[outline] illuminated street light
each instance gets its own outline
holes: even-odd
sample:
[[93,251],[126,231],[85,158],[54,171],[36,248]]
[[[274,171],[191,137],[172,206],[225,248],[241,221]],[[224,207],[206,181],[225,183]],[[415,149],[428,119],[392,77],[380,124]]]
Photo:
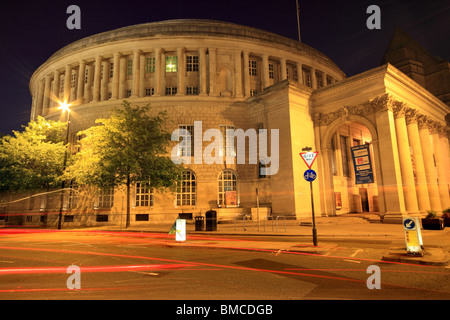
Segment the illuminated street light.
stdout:
[[67,111],[68,113],[70,112],[70,108],[68,108],[72,105],[66,102],[68,101],[60,102],[60,101],[58,102],[60,106],[57,108],[63,110],[63,111]]
[[[57,108],[60,109],[64,112],[65,111],[67,111],[67,122],[66,137],[65,142],[66,148],[64,156],[63,167],[63,171],[65,170],[67,162],[67,155],[68,157],[67,148],[69,135],[70,121],[70,108],[71,104],[67,103],[66,99],[64,102],[62,102],[58,101],[59,105],[61,105]],[[63,206],[64,196],[63,191],[65,187],[65,182],[63,179],[62,183],[61,192],[59,217],[58,222],[58,229],[61,229],[62,221],[62,216]]]

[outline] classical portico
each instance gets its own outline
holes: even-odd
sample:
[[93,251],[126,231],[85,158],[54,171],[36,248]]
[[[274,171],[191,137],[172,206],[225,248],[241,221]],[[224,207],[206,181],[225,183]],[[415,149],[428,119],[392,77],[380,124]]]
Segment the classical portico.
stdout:
[[[443,103],[424,90],[417,92],[414,101],[411,97],[401,102],[400,97],[389,92],[400,89],[384,85],[384,78],[395,77],[400,81],[411,81],[389,64],[367,72],[367,77],[356,77],[354,85],[363,85],[369,81],[378,81],[381,90],[388,92],[354,105],[345,105],[333,111],[325,112],[322,106],[314,106],[321,111],[313,113],[317,145],[322,155],[319,169],[322,173],[321,185],[324,189],[324,200],[321,204],[322,214],[331,215],[336,214],[332,168],[331,169],[333,153],[332,137],[338,127],[344,123],[357,123],[366,127],[371,134],[372,156],[375,167],[377,191],[376,200],[386,222],[400,222],[403,215],[420,216],[430,209],[439,212],[450,205],[446,165],[448,161],[448,151],[444,122],[447,107]],[[433,105],[440,113],[440,117],[432,116],[423,113]],[[325,104],[333,104],[333,94],[338,96],[338,91],[327,96],[328,100]],[[327,90],[325,87],[318,95],[325,95]],[[351,77],[339,85],[344,86],[346,81],[350,85]],[[347,99],[354,100],[350,95]]]

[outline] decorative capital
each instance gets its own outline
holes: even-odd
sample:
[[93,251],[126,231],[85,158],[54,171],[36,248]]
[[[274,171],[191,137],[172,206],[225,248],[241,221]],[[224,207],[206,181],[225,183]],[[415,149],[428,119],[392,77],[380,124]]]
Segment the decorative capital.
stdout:
[[394,118],[404,118],[407,108],[406,104],[402,102],[398,101],[394,101],[392,102],[393,108],[392,110],[394,114]]
[[406,108],[405,115],[406,123],[408,124],[417,123],[417,119],[418,113],[415,109],[410,108]]
[[369,103],[375,112],[380,111],[387,111],[385,110],[393,111],[395,99],[394,101],[389,94],[384,94],[384,95],[376,97],[377,98],[372,99]]

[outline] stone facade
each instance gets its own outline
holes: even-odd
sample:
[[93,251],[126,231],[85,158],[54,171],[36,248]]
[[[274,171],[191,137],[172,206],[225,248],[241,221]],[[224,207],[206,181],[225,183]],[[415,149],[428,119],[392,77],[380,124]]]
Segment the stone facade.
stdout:
[[[255,215],[257,187],[262,215],[283,216],[296,219],[309,218],[311,213],[309,184],[302,178],[306,167],[299,154],[307,145],[320,153],[313,167],[319,177],[313,184],[315,214],[327,216],[348,212],[377,211],[385,222],[400,222],[403,215],[421,215],[428,209],[441,210],[449,206],[449,151],[448,140],[443,129],[450,108],[390,64],[385,65],[349,78],[325,55],[306,45],[265,31],[223,22],[200,20],[174,20],[127,27],[96,35],[77,41],[57,52],[34,73],[30,82],[30,91],[33,97],[31,119],[41,115],[49,119],[64,119],[57,108],[59,100],[72,103],[70,137],[94,124],[95,119],[105,117],[125,99],[134,105],[150,104],[155,112],[164,110],[168,113],[167,131],[193,126],[195,121],[202,121],[202,131],[213,128],[223,130],[227,128],[279,130],[279,171],[271,176],[260,176],[261,163],[249,163],[250,143],[246,144],[246,164],[230,163],[225,160],[222,164],[188,164],[184,176],[186,189],[172,193],[148,193],[139,185],[133,187],[131,224],[173,221],[181,213],[195,215],[211,209],[217,210],[219,221],[232,221],[238,215]],[[112,192],[85,191],[75,194],[69,188],[64,199],[64,225],[124,224],[125,196],[119,189]],[[22,212],[20,223],[54,225],[57,217],[58,193],[26,195],[27,200],[11,203],[16,195],[9,195],[5,223],[14,224],[13,212]],[[355,185],[350,146],[369,143],[375,175],[375,184]],[[204,142],[202,151],[209,143]]]

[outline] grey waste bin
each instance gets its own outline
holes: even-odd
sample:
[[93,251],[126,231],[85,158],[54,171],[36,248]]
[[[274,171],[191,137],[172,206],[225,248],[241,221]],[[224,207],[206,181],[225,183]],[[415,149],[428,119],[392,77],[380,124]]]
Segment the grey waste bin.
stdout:
[[195,216],[195,231],[203,231],[204,227],[204,217],[202,216]]
[[206,227],[206,231],[216,231],[217,229],[217,212],[213,210],[210,210],[205,213]]

